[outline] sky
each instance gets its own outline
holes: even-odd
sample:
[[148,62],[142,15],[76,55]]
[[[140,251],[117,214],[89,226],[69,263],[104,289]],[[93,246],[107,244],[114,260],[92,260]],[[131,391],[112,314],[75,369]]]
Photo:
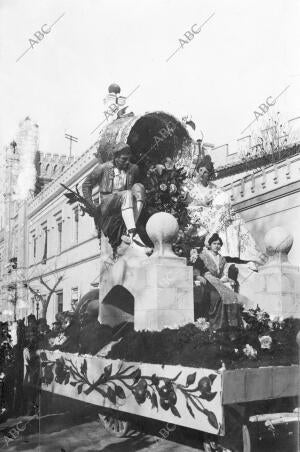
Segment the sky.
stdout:
[[[242,131],[254,118],[254,112],[270,95],[273,99],[287,87],[271,109],[281,113],[283,120],[300,116],[300,26],[300,2],[296,0],[184,0],[25,0],[0,0],[0,152],[15,136],[19,122],[28,116],[40,127],[40,151],[46,153],[69,154],[69,143],[64,136],[66,132],[78,138],[78,143],[73,146],[73,155],[80,155],[98,139],[98,131],[91,133],[104,118],[103,99],[111,82],[121,85],[121,94],[125,96],[135,90],[128,100],[129,110],[138,114],[161,109],[180,118],[190,114],[197,126],[197,134],[216,146],[233,142],[242,136]],[[202,28],[190,41],[183,35],[192,28],[197,31],[202,23]],[[257,120],[249,130],[260,126]],[[38,31],[43,40],[34,36]],[[41,30],[49,31],[42,35]]]

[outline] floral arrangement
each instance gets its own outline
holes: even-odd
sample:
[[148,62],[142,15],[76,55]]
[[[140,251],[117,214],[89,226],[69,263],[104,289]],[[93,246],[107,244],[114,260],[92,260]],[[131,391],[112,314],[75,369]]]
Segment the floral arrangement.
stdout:
[[274,365],[289,365],[298,363],[298,348],[295,337],[300,329],[300,319],[271,319],[268,314],[258,307],[250,310],[244,309],[242,313],[244,328],[240,329],[231,327],[225,330],[213,331],[207,319],[201,317],[195,322],[176,329],[167,328],[159,332],[149,332],[145,331],[139,332],[132,331],[117,344],[112,347],[108,358],[155,363],[159,363],[218,369],[222,367],[231,368],[256,367]]
[[[186,257],[188,262],[192,264],[193,262],[193,256],[198,255],[202,250],[204,246],[205,236],[199,237],[197,234],[196,228],[192,225],[188,225],[185,229],[180,229],[176,242],[173,245],[173,250],[178,256],[182,257]],[[191,258],[191,253],[192,255],[192,261]]]
[[152,165],[148,170],[144,181],[146,193],[146,198],[145,207],[149,215],[151,215],[157,212],[167,212],[175,216],[181,228],[186,227],[188,220],[185,197],[186,197],[183,188],[183,184],[186,178],[186,175],[183,168],[175,168],[172,162],[168,162],[165,164]]

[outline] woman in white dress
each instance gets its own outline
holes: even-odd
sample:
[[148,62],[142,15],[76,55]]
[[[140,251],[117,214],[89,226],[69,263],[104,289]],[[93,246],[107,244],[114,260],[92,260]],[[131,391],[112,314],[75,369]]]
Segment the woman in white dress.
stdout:
[[240,215],[233,211],[230,200],[226,192],[211,182],[208,168],[200,164],[197,174],[186,184],[187,200],[189,203],[188,210],[191,223],[195,228],[199,237],[205,237],[206,241],[214,233],[218,233],[223,242],[223,256],[225,256],[227,261],[244,262],[250,262],[249,266],[254,270],[257,268],[255,263],[263,264],[263,254],[256,244],[253,238],[245,226],[245,224]]

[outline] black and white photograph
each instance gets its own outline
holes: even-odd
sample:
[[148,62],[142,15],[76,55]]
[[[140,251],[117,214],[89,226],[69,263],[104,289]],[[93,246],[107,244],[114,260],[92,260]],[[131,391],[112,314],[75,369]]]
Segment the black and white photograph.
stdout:
[[300,0],[0,0],[0,452],[300,452]]

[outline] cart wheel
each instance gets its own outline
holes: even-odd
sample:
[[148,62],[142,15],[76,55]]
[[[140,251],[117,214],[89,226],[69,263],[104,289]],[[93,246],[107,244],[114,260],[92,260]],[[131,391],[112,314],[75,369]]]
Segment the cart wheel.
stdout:
[[118,415],[114,414],[111,413],[107,414],[98,413],[98,416],[101,423],[104,427],[107,432],[116,437],[125,437],[128,432],[130,428],[130,422],[119,418]]
[[243,449],[243,452],[251,452],[251,439],[249,429],[247,425],[243,425],[242,428]]
[[203,444],[204,452],[233,452],[233,450],[231,449],[225,448],[219,444],[218,439],[216,440],[212,440],[208,438],[206,438],[203,442]]
[[218,437],[211,435],[205,435],[203,443],[203,447],[205,452],[251,452],[251,440],[249,430],[247,425],[242,425],[241,441],[236,441],[236,437],[227,436],[223,437]]

